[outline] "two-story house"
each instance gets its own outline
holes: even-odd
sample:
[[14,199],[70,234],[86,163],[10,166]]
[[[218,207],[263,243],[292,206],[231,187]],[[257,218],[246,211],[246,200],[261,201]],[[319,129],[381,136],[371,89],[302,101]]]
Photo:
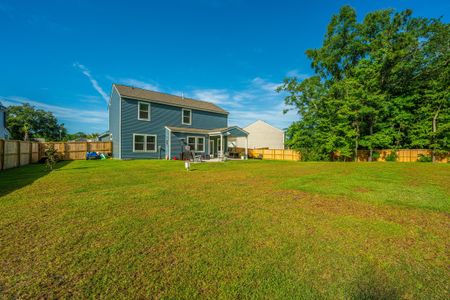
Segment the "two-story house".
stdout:
[[123,85],[113,84],[109,105],[109,138],[113,143],[113,157],[120,159],[131,159],[146,158],[169,159],[180,158],[183,151],[189,146],[190,150],[213,157],[221,156],[226,152],[227,138],[232,137],[247,137],[247,132],[236,126],[228,127],[228,112],[212,103]]

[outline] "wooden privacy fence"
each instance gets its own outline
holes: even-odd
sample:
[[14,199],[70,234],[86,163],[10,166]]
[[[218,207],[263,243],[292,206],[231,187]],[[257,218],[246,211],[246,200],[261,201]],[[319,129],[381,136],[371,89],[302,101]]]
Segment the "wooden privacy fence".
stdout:
[[82,160],[86,159],[86,152],[91,152],[112,153],[112,142],[45,142],[40,144],[40,157],[45,156],[45,149],[51,144],[53,144],[58,153],[63,160]]
[[[381,156],[375,161],[386,161],[386,157],[395,151],[397,155],[396,162],[415,162],[419,159],[420,155],[428,156],[432,156],[432,151],[425,149],[401,149],[397,150],[387,149],[383,149],[381,150],[373,150],[373,152],[378,152]],[[358,150],[357,155],[357,160],[360,162],[365,162],[369,160],[370,152],[369,150]],[[448,154],[443,156],[436,156],[436,162],[446,163],[450,161]]]
[[63,160],[81,160],[86,159],[86,152],[93,152],[112,153],[112,142],[54,142],[43,143],[26,141],[6,140],[0,140],[0,170],[18,167],[37,162],[43,157],[45,156],[45,149],[51,144],[53,144]]
[[0,140],[0,170],[23,166],[32,163],[38,162],[39,158],[39,142],[10,141]]
[[261,157],[262,159],[275,160],[290,160],[297,161],[301,159],[301,157],[300,153],[294,150],[282,149],[248,149],[248,154],[250,158],[257,158]]
[[[296,161],[301,160],[301,153],[294,150],[278,149],[248,149],[248,153],[250,158],[256,158],[261,157],[262,159],[273,160],[291,160]],[[397,150],[387,149],[373,151],[380,153],[380,157],[375,161],[386,161],[386,157],[396,150],[397,157],[396,162],[417,162],[420,156],[421,155],[428,156],[432,156],[432,151],[425,149],[401,149]],[[357,157],[358,155],[358,162],[365,162],[369,160],[370,150],[358,150]],[[449,155],[445,156],[436,156],[436,162],[446,163],[450,161],[450,156]],[[246,150],[242,148],[238,148],[238,151],[243,152]],[[350,159],[349,161],[354,161]]]

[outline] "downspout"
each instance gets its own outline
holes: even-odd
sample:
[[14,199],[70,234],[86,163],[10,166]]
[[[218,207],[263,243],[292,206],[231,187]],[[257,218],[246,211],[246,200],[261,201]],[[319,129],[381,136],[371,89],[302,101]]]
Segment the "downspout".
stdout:
[[122,159],[122,151],[121,134],[122,134],[121,130],[122,120],[121,107],[122,99],[119,93],[119,159]]
[[166,129],[167,130],[169,134],[168,141],[168,160],[171,160],[171,128],[170,130],[167,126]]

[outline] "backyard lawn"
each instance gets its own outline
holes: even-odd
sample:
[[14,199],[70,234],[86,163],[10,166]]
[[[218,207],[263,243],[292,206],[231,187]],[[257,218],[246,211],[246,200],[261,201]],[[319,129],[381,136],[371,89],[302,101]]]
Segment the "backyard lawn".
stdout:
[[40,164],[0,172],[0,298],[265,298],[272,299],[281,298],[372,299],[378,297],[389,299],[448,299],[450,290],[450,164],[412,163],[314,163],[263,161],[240,161],[194,165],[192,172],[187,172],[180,161],[63,161],[50,173]]

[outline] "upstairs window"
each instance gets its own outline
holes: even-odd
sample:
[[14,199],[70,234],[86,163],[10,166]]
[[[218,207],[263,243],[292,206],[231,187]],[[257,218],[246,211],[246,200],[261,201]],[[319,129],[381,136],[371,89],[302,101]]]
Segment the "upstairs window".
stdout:
[[156,136],[156,135],[137,134],[133,134],[133,151],[136,152],[156,152],[157,147]]
[[141,120],[150,121],[150,103],[140,102],[138,102],[138,120]]
[[191,125],[192,117],[192,111],[189,109],[182,109],[182,124],[185,125]]

